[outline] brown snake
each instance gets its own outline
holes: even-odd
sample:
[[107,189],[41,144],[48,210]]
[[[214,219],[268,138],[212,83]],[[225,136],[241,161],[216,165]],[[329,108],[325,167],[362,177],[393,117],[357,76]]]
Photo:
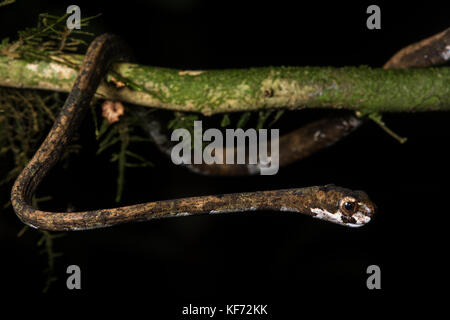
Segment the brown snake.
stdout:
[[15,212],[24,223],[35,228],[50,230],[81,230],[105,227],[127,222],[142,221],[157,218],[209,213],[236,212],[262,210],[297,212],[346,226],[359,227],[370,221],[376,210],[375,206],[363,191],[353,191],[332,185],[280,190],[205,196],[152,202],[116,208],[76,212],[50,212],[38,210],[32,206],[32,198],[39,184],[60,158],[63,151],[83,119],[92,98],[99,84],[112,62],[125,58],[127,50],[120,39],[113,35],[105,34],[96,38],[89,47],[77,78],[69,95],[49,134],[17,179],[12,189],[11,200]]

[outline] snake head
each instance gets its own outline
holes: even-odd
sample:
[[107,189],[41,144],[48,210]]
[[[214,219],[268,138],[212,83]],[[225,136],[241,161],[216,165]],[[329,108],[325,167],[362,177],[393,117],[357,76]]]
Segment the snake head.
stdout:
[[376,212],[376,205],[371,201],[366,193],[362,191],[354,191],[333,185],[325,185],[327,186],[318,187],[315,198],[310,205],[310,210],[314,217],[350,227],[360,227],[370,222]]

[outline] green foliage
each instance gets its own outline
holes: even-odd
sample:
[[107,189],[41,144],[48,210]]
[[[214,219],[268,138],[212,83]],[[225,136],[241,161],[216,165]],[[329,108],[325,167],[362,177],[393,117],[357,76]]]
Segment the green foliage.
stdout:
[[[0,185],[10,183],[18,176],[37,149],[47,133],[64,103],[64,94],[55,92],[51,93],[35,90],[25,90],[5,88],[0,88],[0,157],[7,163],[11,160],[12,164],[5,177],[0,180]],[[91,33],[77,30],[70,30],[66,28],[66,19],[69,15],[55,16],[44,13],[39,15],[38,23],[36,27],[26,29],[18,32],[17,40],[11,41],[7,38],[0,41],[0,55],[5,55],[14,59],[23,59],[33,61],[51,61],[64,64],[73,68],[78,68],[78,62],[69,60],[66,54],[76,52],[85,47],[88,43],[85,38],[93,36]],[[120,202],[124,188],[126,168],[133,167],[145,167],[152,166],[151,162],[145,159],[138,150],[131,151],[137,142],[149,142],[148,138],[141,137],[137,131],[140,120],[133,114],[126,113],[118,122],[111,124],[104,118],[99,127],[96,112],[93,108],[93,120],[95,124],[98,143],[98,154],[110,153],[110,161],[117,163],[117,181],[116,202]],[[55,260],[60,254],[53,251],[54,239],[61,235],[40,230],[41,237],[37,245],[43,247],[43,251],[47,256],[47,280],[44,291],[48,290],[52,282],[56,279],[53,275]],[[168,123],[168,128],[174,130],[180,128],[188,129],[193,136],[194,121],[199,119],[199,115],[190,113],[174,112],[174,119]],[[220,124],[224,127],[231,126],[244,127],[255,113],[244,112],[236,122],[231,115],[225,114]],[[131,89],[141,91],[141,88],[128,79],[123,79],[115,73],[110,73],[116,80],[122,82]],[[80,150],[81,146],[76,143],[76,136],[71,145],[66,148],[63,159],[68,159],[69,155]],[[272,111],[258,113],[257,120],[261,128],[272,115]],[[32,199],[36,207],[40,201],[50,200],[50,196],[38,199]],[[82,26],[86,27],[94,16],[82,19]],[[271,124],[278,120],[283,112],[277,112]],[[15,1],[6,0],[0,3],[0,7]],[[26,227],[19,232],[19,237],[30,228]]]
[[[9,157],[13,159],[14,166],[4,178],[0,180],[0,185],[7,183],[14,179],[20,173],[43,139],[54,121],[63,101],[59,93],[44,93],[33,90],[20,90],[4,88],[0,88],[0,157]],[[78,151],[80,146],[74,143],[69,146],[65,151],[62,159],[66,159],[69,154]]]
[[[56,117],[60,108],[63,104],[63,99],[59,93],[44,93],[36,91],[26,91],[0,88],[0,156],[12,153],[14,160],[14,167],[0,183],[10,182],[20,173],[36,149]],[[0,46],[0,54],[28,60],[53,61],[77,68],[79,63],[69,60],[65,54],[76,52],[82,47],[87,47],[87,42],[82,38],[87,36],[92,37],[92,33],[76,30],[67,29],[66,22],[68,15],[56,16],[45,13],[39,15],[38,23],[36,27],[26,29],[18,32],[18,40],[11,42],[7,38],[2,40]],[[98,154],[102,153],[107,149],[112,149],[116,145],[120,145],[119,150],[111,154],[111,161],[118,163],[118,177],[116,201],[119,202],[122,194],[126,167],[143,167],[153,165],[137,153],[130,151],[129,147],[131,143],[146,140],[134,133],[134,128],[138,126],[131,116],[123,117],[119,123],[109,125],[105,119],[99,130],[96,115],[94,110],[93,114],[96,127],[96,135],[99,142]],[[73,144],[66,149],[66,154],[80,150],[80,145]],[[81,26],[86,28],[91,20],[98,16],[88,17],[81,20]],[[115,75],[116,79],[123,82],[128,86],[136,90],[131,81],[119,77]]]
[[42,293],[46,293],[49,289],[52,283],[58,279],[54,276],[55,262],[55,258],[62,256],[62,253],[58,253],[54,252],[54,245],[53,240],[62,237],[66,235],[63,233],[51,233],[47,231],[41,231],[41,237],[37,244],[38,246],[44,248],[40,251],[40,255],[41,254],[47,255],[47,261],[48,267],[43,271],[47,274],[47,278],[45,286]]
[[[273,114],[275,110],[263,110],[258,112],[258,119],[256,127],[256,129],[261,129],[265,127],[267,121],[270,119]],[[266,126],[268,127],[272,127],[281,117],[283,115],[285,110],[278,110],[273,117],[272,121]]]
[[125,180],[125,169],[128,167],[146,167],[153,166],[153,164],[137,153],[130,150],[133,144],[137,142],[149,142],[149,138],[143,138],[135,131],[138,126],[139,119],[134,114],[127,114],[118,122],[111,124],[105,119],[103,121],[100,128],[96,128],[96,136],[99,143],[97,151],[98,155],[109,149],[113,150],[110,160],[112,162],[117,162],[118,169],[117,188],[115,201],[120,202],[122,197]]
[[181,112],[174,112],[174,118],[170,121],[168,125],[168,129],[177,130],[175,129],[183,128],[188,130],[191,134],[193,137],[194,121],[199,120],[199,116],[196,114]]
[[[64,95],[56,92],[51,93],[34,90],[23,90],[4,88],[0,88],[0,156],[6,163],[9,158],[13,162],[12,167],[6,175],[0,179],[0,185],[5,185],[10,183],[18,176],[41,143],[54,121],[64,101]],[[87,44],[81,37],[92,36],[90,33],[66,29],[66,22],[67,14],[60,17],[44,14],[39,15],[39,22],[36,27],[23,30],[18,32],[18,39],[12,42],[7,38],[0,40],[0,54],[15,58],[20,58],[30,60],[37,60],[54,61],[76,68],[77,64],[65,58],[65,53],[73,53]],[[48,275],[43,292],[47,292],[51,285],[56,279],[54,272],[55,259],[62,254],[54,252],[54,240],[62,235],[39,230],[41,235],[37,245],[43,247],[41,253],[47,255],[47,268],[43,271]],[[81,146],[76,143],[77,137],[76,135],[63,154],[62,159],[68,159],[69,155],[80,150]],[[36,208],[38,203],[51,199],[49,197],[33,198],[33,204]],[[87,26],[88,22],[95,17],[82,18],[82,25]],[[22,236],[29,227],[24,227],[17,236]],[[5,1],[0,3],[0,7],[13,2],[14,1]],[[4,208],[9,207],[11,203],[7,203]]]
[[15,2],[15,0],[5,0],[1,2],[0,3],[0,7],[5,6],[11,4]]
[[[220,122],[220,127],[227,127],[244,128],[248,124],[252,117],[252,116],[256,115],[256,129],[260,129],[265,127],[268,120],[272,119],[267,125],[267,127],[272,127],[281,118],[285,111],[286,110],[277,110],[275,113],[275,110],[262,110],[264,111],[253,112],[249,111],[241,113],[239,113],[239,117],[237,120],[233,119],[233,114],[224,114]],[[199,120],[200,119],[198,114],[176,111],[178,112],[174,112],[174,117],[168,124],[168,129],[174,130],[179,128],[183,128],[188,130],[193,137],[194,121]]]
[[[37,243],[37,247],[44,247],[40,250],[40,254],[47,256],[47,266],[44,272],[46,275],[46,281],[43,289],[43,293],[46,293],[49,289],[52,283],[58,279],[54,275],[55,266],[55,262],[56,258],[62,256],[62,253],[56,253],[54,250],[54,241],[52,240],[62,237],[66,235],[63,233],[52,233],[47,231],[39,230],[41,236]],[[33,206],[37,207],[40,202],[51,200],[51,197],[45,197],[39,198],[33,197]],[[17,235],[17,237],[22,237],[26,231],[30,229],[28,226],[24,226]]]
[[388,127],[382,119],[382,115],[379,113],[371,113],[368,115],[369,119],[370,119],[376,123],[382,129],[401,144],[405,143],[407,140],[407,138],[406,137],[402,137],[397,134]]
[[[14,166],[4,179],[0,180],[0,184],[11,182],[22,170],[41,142],[49,128],[54,121],[64,101],[62,95],[58,93],[46,93],[33,90],[23,90],[0,88],[0,156],[6,156],[12,154]],[[59,17],[45,13],[41,13],[38,18],[37,26],[18,31],[18,39],[12,42],[7,38],[2,40],[0,46],[0,53],[11,57],[32,60],[54,61],[68,65],[72,67],[76,67],[75,63],[66,59],[64,53],[72,53],[88,44],[81,38],[87,36],[93,36],[93,34],[77,30],[71,30],[66,27],[67,13]],[[65,150],[65,156],[80,149],[79,145],[73,144]],[[98,16],[83,18],[80,25],[87,27],[90,20]]]
[[251,116],[251,112],[244,112],[240,117],[236,125],[237,128],[241,128],[245,127],[245,126],[249,120]]
[[231,123],[231,122],[230,118],[228,114],[225,114],[222,119],[221,123],[221,127],[226,127],[230,125]]
[[[64,54],[77,52],[82,47],[87,46],[87,42],[82,38],[87,36],[92,37],[93,33],[72,29],[66,28],[66,21],[68,14],[59,17],[45,13],[39,15],[37,26],[18,31],[18,39],[12,43],[8,38],[3,39],[0,46],[0,53],[13,58],[21,58],[27,60],[33,61],[37,60],[42,61],[53,61],[67,65],[73,68],[77,68],[78,64],[68,59]],[[81,19],[81,27],[87,27],[90,21],[99,15]]]

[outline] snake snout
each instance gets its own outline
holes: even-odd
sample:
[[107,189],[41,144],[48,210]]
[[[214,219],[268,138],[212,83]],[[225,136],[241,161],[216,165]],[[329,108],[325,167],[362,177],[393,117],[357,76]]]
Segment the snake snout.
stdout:
[[375,204],[371,203],[365,203],[367,204],[361,203],[360,205],[360,209],[364,215],[365,215],[372,218],[375,214],[377,210],[377,208]]
[[376,207],[375,205],[371,203],[359,202],[358,205],[358,211],[351,215],[351,222],[346,225],[353,227],[358,227],[363,226],[370,222],[372,219],[376,211]]

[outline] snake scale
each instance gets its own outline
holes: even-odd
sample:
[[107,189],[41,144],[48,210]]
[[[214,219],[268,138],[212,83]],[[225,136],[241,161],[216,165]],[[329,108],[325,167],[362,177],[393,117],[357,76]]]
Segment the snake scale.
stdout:
[[32,206],[32,197],[40,183],[50,170],[59,160],[64,149],[79,126],[89,108],[89,104],[99,84],[112,62],[126,59],[128,50],[122,41],[116,35],[104,34],[93,40],[88,49],[78,76],[68,97],[47,137],[17,179],[12,189],[11,200],[15,212],[24,223],[35,228],[50,230],[82,230],[105,227],[127,222],[143,221],[157,218],[201,214],[210,214],[262,210],[283,211],[299,213],[342,225],[352,227],[363,226],[371,220],[377,208],[363,191],[355,191],[332,185],[318,186],[279,190],[204,196],[151,202],[115,208],[76,212],[52,212],[42,211]]

